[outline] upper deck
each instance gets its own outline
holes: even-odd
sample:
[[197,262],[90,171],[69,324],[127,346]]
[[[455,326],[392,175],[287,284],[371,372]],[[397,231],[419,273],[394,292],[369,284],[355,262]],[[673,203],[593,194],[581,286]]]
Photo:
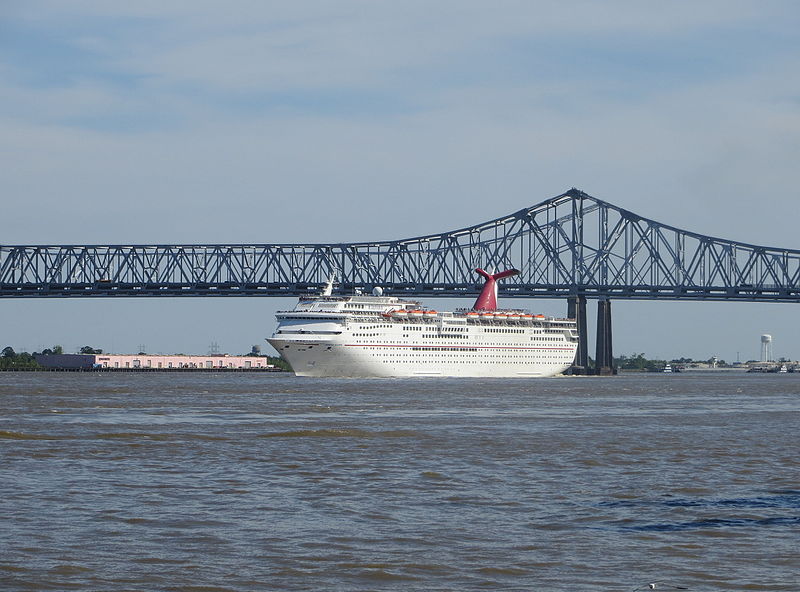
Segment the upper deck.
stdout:
[[292,319],[350,321],[402,323],[424,323],[461,324],[495,326],[520,326],[543,327],[558,329],[576,329],[575,319],[552,318],[541,314],[532,314],[522,309],[505,309],[490,311],[477,311],[470,309],[457,309],[453,311],[436,311],[423,306],[419,302],[391,297],[356,294],[351,296],[337,296],[327,295],[302,297],[293,311],[279,311],[277,317],[279,321]]

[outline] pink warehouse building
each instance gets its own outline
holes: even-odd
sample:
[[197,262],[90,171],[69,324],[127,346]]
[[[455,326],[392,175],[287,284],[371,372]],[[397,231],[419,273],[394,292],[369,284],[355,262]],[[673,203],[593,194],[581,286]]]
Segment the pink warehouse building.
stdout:
[[50,355],[36,355],[35,358],[38,363],[47,368],[62,369],[94,369],[98,368],[119,369],[257,369],[274,369],[275,367],[267,363],[267,359],[262,357],[246,356],[211,355],[204,356],[192,355],[142,355],[98,354],[52,354]]

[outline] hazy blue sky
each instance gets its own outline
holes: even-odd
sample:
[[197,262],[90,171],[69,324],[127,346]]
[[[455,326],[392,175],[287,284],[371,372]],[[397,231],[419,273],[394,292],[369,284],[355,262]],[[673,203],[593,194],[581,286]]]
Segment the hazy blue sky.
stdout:
[[[518,210],[573,187],[667,224],[717,236],[773,246],[800,248],[798,198],[800,139],[800,4],[792,1],[593,2],[339,1],[319,2],[212,1],[138,2],[5,0],[0,3],[0,150],[2,154],[0,244],[360,241],[401,238],[463,227]],[[59,342],[69,351],[86,344],[127,353],[144,343],[151,351],[204,353],[212,340],[231,353],[247,351],[273,331],[275,309],[293,307],[293,300],[231,299],[0,301],[0,344],[33,350]],[[756,358],[761,332],[773,333],[775,354],[800,358],[797,305],[788,305],[615,302],[615,353],[643,352],[653,356]],[[562,315],[566,307],[561,301],[527,301],[529,308]]]

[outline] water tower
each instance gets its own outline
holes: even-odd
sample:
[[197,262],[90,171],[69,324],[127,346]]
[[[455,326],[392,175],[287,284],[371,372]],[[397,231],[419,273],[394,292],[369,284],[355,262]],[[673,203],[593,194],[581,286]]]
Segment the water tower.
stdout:
[[773,357],[772,352],[772,336],[768,334],[763,334],[761,337],[761,362],[767,362],[771,361]]

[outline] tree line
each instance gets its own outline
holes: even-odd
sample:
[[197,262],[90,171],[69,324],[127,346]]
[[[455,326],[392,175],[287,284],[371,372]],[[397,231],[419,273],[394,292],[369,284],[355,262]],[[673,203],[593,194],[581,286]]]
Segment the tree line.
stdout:
[[[40,355],[59,355],[64,353],[62,345],[55,345],[51,348],[45,348],[40,352],[17,352],[10,346],[6,346],[0,353],[0,370],[29,370],[42,369],[42,366],[35,361],[35,356]],[[103,349],[96,349],[89,346],[84,346],[79,350],[81,354],[101,354]]]
[[[32,354],[26,352],[16,353],[12,347],[7,346],[0,353],[0,370],[37,370],[43,367],[33,358],[36,353]],[[64,352],[62,346],[56,346],[62,354]]]
[[616,367],[621,370],[649,372],[661,372],[667,363],[673,366],[679,367],[696,363],[706,363],[710,365],[715,363],[717,367],[728,367],[729,365],[723,360],[712,358],[705,360],[694,360],[690,358],[683,357],[670,360],[658,359],[650,359],[646,358],[644,353],[634,353],[628,356],[624,355],[614,358],[614,362]]

